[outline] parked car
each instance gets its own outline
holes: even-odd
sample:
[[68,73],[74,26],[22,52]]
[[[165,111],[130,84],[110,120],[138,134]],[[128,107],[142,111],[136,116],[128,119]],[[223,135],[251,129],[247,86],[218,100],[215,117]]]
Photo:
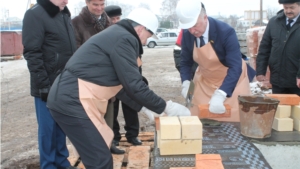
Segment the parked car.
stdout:
[[148,38],[147,41],[146,45],[150,48],[154,48],[156,46],[162,46],[171,45],[175,45],[176,39],[177,41],[178,33],[176,32],[162,32],[157,35],[158,39],[156,39],[152,37]]
[[158,28],[156,32],[156,34],[158,34],[162,32],[166,32],[169,31],[165,28]]

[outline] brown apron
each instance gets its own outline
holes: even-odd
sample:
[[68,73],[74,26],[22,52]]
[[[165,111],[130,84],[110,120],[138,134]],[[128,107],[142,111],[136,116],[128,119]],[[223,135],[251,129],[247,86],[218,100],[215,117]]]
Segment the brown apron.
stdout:
[[[223,65],[219,60],[211,44],[212,43],[208,43],[200,48],[197,48],[194,44],[193,58],[199,65],[197,69],[193,80],[195,84],[194,96],[192,102],[194,106],[190,109],[192,115],[198,116],[199,112],[198,105],[203,104],[208,104],[215,90],[221,86],[223,81],[226,77],[228,68]],[[225,100],[224,104],[229,104],[231,107],[231,117],[211,118],[220,121],[229,121],[236,122],[240,121],[239,116],[238,95],[250,95],[250,86],[247,73],[247,68],[246,64],[242,59],[242,72],[238,82],[231,97]]]

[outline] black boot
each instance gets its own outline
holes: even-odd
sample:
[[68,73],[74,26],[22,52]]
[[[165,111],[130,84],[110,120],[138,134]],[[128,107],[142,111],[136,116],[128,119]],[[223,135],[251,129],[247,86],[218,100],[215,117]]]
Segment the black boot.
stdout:
[[117,148],[114,142],[112,142],[110,150],[112,154],[124,154],[125,152],[126,151]]

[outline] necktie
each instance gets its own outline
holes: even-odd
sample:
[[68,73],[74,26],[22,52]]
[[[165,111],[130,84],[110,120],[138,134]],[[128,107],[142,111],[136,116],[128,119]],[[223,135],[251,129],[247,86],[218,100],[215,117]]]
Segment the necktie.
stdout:
[[[202,35],[200,38],[196,38],[196,47],[199,48],[205,45],[204,37]],[[200,44],[199,45],[199,43],[200,43]]]
[[289,18],[288,23],[286,26],[288,31],[291,27],[291,23],[295,22],[293,21],[295,20],[290,19]]
[[200,38],[200,47],[204,46],[205,44],[204,37],[202,35]]

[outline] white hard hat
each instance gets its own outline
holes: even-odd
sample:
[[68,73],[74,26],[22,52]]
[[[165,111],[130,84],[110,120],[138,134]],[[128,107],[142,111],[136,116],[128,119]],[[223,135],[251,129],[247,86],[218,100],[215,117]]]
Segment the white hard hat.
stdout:
[[181,0],[177,3],[176,12],[176,13],[179,19],[179,27],[183,29],[187,29],[193,27],[196,23],[202,8],[202,4],[200,0]]
[[137,8],[133,10],[132,10],[126,18],[136,22],[137,23],[142,25],[152,32],[153,33],[153,37],[157,39],[156,33],[158,26],[158,20],[155,14],[150,11],[150,10],[143,8]]

